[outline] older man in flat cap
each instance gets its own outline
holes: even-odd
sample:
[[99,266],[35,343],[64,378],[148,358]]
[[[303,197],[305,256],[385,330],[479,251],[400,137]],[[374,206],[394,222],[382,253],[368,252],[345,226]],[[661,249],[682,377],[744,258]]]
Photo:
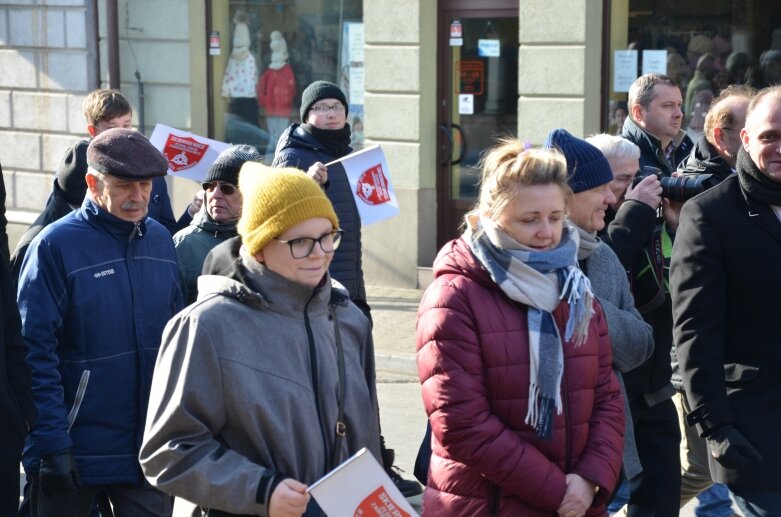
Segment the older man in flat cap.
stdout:
[[23,463],[32,482],[31,503],[33,516],[87,516],[97,492],[107,493],[117,515],[156,516],[171,515],[171,498],[144,483],[137,458],[141,441],[154,364],[165,323],[183,306],[175,251],[167,229],[146,215],[154,177],[166,175],[167,161],[140,132],[116,127],[97,136],[88,147],[87,195],[80,208],[44,229],[31,243],[23,263],[18,293],[23,335],[32,373],[33,397],[39,417],[25,444]]

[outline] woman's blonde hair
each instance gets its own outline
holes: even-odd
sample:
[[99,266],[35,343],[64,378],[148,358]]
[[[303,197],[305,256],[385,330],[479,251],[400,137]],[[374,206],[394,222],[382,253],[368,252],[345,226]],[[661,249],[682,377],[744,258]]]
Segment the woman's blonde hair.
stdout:
[[479,165],[482,169],[479,195],[475,208],[466,215],[487,214],[491,219],[495,219],[520,189],[530,186],[554,184],[560,187],[566,201],[571,191],[567,183],[567,171],[566,160],[560,152],[554,149],[526,149],[519,140],[512,138],[503,138],[482,156]]

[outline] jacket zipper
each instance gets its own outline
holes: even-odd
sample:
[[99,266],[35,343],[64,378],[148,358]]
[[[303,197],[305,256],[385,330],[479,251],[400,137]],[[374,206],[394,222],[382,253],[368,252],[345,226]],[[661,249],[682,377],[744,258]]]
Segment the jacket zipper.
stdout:
[[312,301],[315,297],[317,293],[313,293],[304,308],[304,319],[308,342],[310,362],[310,373],[314,398],[323,447],[325,462],[323,470],[324,475],[328,470],[328,465],[329,451],[324,422],[320,404],[319,389],[319,384],[317,370],[317,361],[316,350],[313,333],[311,328],[308,309]]
[[568,391],[566,373],[562,377],[562,399],[563,411],[565,422],[564,430],[565,434],[565,474],[570,473],[571,465],[570,466],[571,458],[570,426],[569,417]]

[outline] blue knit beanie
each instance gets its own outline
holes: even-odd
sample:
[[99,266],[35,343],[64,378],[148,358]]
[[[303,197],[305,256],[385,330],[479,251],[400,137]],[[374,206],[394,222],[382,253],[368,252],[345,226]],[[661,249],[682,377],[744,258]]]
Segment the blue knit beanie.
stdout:
[[556,148],[564,155],[567,163],[568,183],[574,193],[585,191],[605,184],[613,180],[613,176],[609,163],[600,150],[585,140],[575,137],[564,129],[555,129],[549,133],[543,145],[546,149]]

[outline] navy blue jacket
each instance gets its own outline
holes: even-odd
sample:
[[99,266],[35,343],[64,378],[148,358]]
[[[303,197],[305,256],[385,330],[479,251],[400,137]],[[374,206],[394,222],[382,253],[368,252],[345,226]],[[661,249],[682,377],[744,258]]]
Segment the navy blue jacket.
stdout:
[[[81,208],[45,228],[30,244],[23,263],[18,295],[23,337],[28,348],[28,359],[32,372],[33,397],[39,418],[25,444],[24,461],[26,469],[37,470],[40,456],[71,447],[76,458],[82,481],[85,485],[135,483],[142,479],[137,458],[142,437],[153,370],[164,326],[183,305],[175,253],[169,232],[150,217],[136,224],[122,220],[99,208],[88,195]],[[80,382],[86,387],[80,407],[76,401]],[[73,423],[69,430],[69,411]]]
[[[328,181],[325,185],[325,192],[333,205],[339,220],[340,228],[345,231],[340,245],[335,253],[329,269],[330,275],[348,290],[351,299],[361,305],[366,299],[362,267],[361,232],[361,220],[347,176],[340,163],[328,167]],[[333,149],[307,132],[298,124],[292,124],[280,137],[272,164],[273,167],[293,167],[306,171],[313,164],[318,161],[325,164],[353,152],[349,146],[338,149]]]

